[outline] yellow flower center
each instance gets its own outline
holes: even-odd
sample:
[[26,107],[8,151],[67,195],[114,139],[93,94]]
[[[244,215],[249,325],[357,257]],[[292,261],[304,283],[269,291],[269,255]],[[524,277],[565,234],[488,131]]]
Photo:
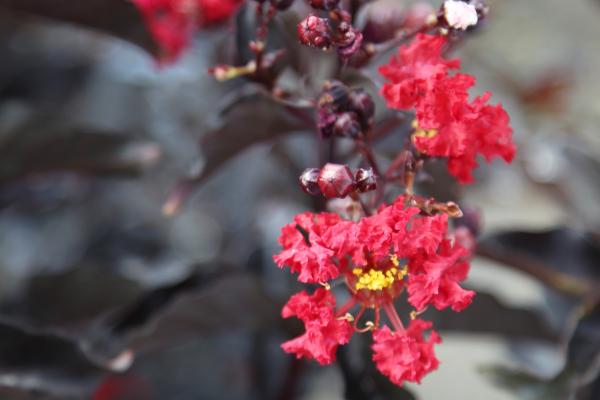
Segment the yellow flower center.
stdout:
[[423,129],[419,127],[418,123],[415,119],[412,124],[413,130],[414,128],[413,137],[423,137],[430,138],[434,137],[438,134],[438,130],[436,129]]
[[394,282],[402,280],[408,274],[407,265],[399,269],[399,262],[396,256],[391,256],[391,260],[394,266],[385,271],[372,269],[364,270],[361,268],[355,268],[351,271],[358,278],[355,284],[355,289],[358,290],[364,289],[374,291],[380,291],[388,288],[392,286]]

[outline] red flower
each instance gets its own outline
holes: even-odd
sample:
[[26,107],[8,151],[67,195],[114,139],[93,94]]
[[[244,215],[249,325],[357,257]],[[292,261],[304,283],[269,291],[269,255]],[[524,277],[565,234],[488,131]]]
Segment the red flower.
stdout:
[[382,94],[391,108],[402,109],[413,108],[422,97],[435,86],[437,80],[447,75],[449,69],[458,69],[460,65],[460,59],[447,60],[442,57],[442,49],[446,42],[446,38],[442,36],[435,36],[419,34],[409,46],[400,47],[397,57],[392,57],[389,64],[381,66],[379,71],[390,83],[385,84],[382,89]]
[[282,317],[287,318],[296,316],[304,322],[306,333],[281,345],[283,350],[289,353],[294,353],[299,358],[315,359],[322,365],[331,364],[335,359],[335,355],[338,345],[348,343],[353,332],[352,325],[344,318],[336,318],[334,309],[336,304],[335,298],[330,291],[320,288],[311,296],[304,291],[292,296],[282,310]]
[[199,16],[198,24],[203,27],[205,26],[209,26],[223,22],[233,15],[239,7],[245,0],[196,0],[198,4]]
[[374,352],[373,359],[379,371],[397,385],[402,385],[404,381],[408,381],[420,383],[423,376],[438,368],[439,362],[435,356],[433,348],[435,344],[442,342],[436,331],[431,331],[427,341],[424,337],[423,332],[431,327],[432,323],[417,319],[414,319],[406,330],[393,332],[386,326],[375,331],[373,335],[374,344],[371,346]]
[[280,268],[288,266],[292,273],[299,273],[298,280],[305,283],[311,283],[326,282],[337,277],[339,273],[339,267],[335,261],[336,252],[330,240],[326,240],[329,229],[342,222],[338,214],[328,213],[322,213],[317,215],[307,212],[294,217],[294,222],[283,227],[279,241],[284,250],[273,258]]
[[488,163],[495,157],[500,157],[510,163],[514,157],[516,150],[512,140],[512,129],[509,123],[509,116],[501,105],[491,106],[486,103],[492,95],[488,92],[470,103],[468,90],[474,85],[476,79],[471,76],[462,74],[449,76],[449,70],[458,68],[460,64],[459,60],[445,60],[442,56],[442,51],[446,41],[446,37],[425,35],[417,35],[411,45],[399,48],[398,58],[392,58],[389,64],[381,67],[380,72],[389,82],[384,85],[381,92],[390,107],[398,109],[416,109],[416,131],[413,137],[414,144],[419,151],[430,156],[447,158],[450,173],[462,183],[469,183],[473,181],[472,170],[477,167],[476,156],[481,153]]
[[409,301],[417,310],[421,311],[431,304],[437,309],[441,310],[450,307],[455,311],[462,311],[470,304],[475,293],[464,289],[458,283],[466,278],[469,270],[469,263],[463,259],[470,255],[468,250],[456,244],[452,246],[449,240],[443,240],[439,253],[430,257],[415,269],[411,274],[408,286]]
[[492,94],[486,93],[472,102],[468,102],[468,89],[475,84],[475,79],[467,75],[459,74],[439,80],[435,88],[417,106],[417,123],[420,128],[414,136],[414,144],[419,151],[431,156],[448,158],[449,172],[462,183],[473,182],[472,171],[477,165],[476,156],[481,153],[488,163],[495,157],[500,157],[510,163],[514,157],[516,150],[512,140],[512,129],[509,123],[509,116],[500,104],[495,106],[486,104]]
[[139,9],[144,18],[148,29],[158,44],[162,53],[160,58],[165,61],[171,61],[177,58],[181,53],[184,48],[188,46],[193,32],[194,24],[194,19],[193,14],[185,5],[188,0],[133,0],[133,2]]
[[231,16],[244,0],[132,0],[143,16],[148,29],[158,44],[162,53],[159,58],[167,62],[175,60],[190,43],[194,30],[221,22]]
[[[344,220],[335,214],[325,213],[318,214],[306,213],[296,216],[293,223],[285,226],[279,239],[284,250],[273,258],[280,267],[288,266],[292,272],[299,273],[298,280],[302,282],[320,283],[329,288],[328,281],[341,275],[350,295],[349,301],[336,310],[335,299],[331,291],[320,288],[311,296],[303,292],[292,297],[281,313],[285,317],[296,315],[305,322],[306,334],[283,344],[284,350],[300,357],[314,358],[322,364],[333,362],[336,347],[348,341],[352,331],[363,332],[374,330],[374,357],[379,369],[395,383],[400,384],[406,380],[419,381],[423,375],[437,367],[437,361],[433,355],[432,346],[440,340],[434,331],[426,342],[421,333],[431,325],[423,321],[413,321],[406,330],[393,304],[407,288],[410,302],[419,312],[430,304],[439,309],[450,307],[456,311],[462,310],[470,303],[474,293],[461,288],[458,283],[465,279],[468,271],[468,250],[460,246],[447,232],[447,215],[423,216],[417,207],[406,207],[407,199],[401,195],[393,204],[381,207],[376,214],[355,222]],[[395,333],[386,327],[380,328],[380,314],[383,309]],[[374,320],[358,326],[367,309],[373,310]],[[355,306],[361,307],[356,315],[348,314]]]

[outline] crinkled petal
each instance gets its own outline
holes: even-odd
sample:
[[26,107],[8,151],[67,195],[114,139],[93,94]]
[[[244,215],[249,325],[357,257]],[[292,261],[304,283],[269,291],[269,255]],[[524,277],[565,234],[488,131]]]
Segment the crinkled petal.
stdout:
[[463,288],[458,284],[468,276],[469,265],[466,259],[469,255],[468,250],[457,245],[451,246],[450,241],[446,240],[441,247],[440,253],[427,258],[418,269],[419,273],[411,273],[408,285],[409,301],[418,311],[423,310],[430,304],[439,310],[450,307],[455,311],[462,311],[470,304],[475,293]]
[[431,323],[418,319],[411,321],[408,328],[400,332],[393,332],[386,326],[375,331],[373,335],[374,342],[372,346],[373,354],[373,360],[381,373],[386,376],[395,384],[400,386],[406,381],[419,383],[424,376],[438,367],[439,362],[434,353],[434,345],[442,342],[435,330],[430,332],[428,339],[424,338],[424,331],[431,327]]
[[353,332],[353,326],[345,319],[338,319],[335,315],[335,298],[329,290],[318,288],[313,295],[309,295],[304,291],[292,296],[282,310],[282,317],[287,318],[295,316],[304,322],[305,334],[281,344],[284,351],[295,354],[299,358],[315,359],[323,365],[332,363],[335,359],[335,354],[338,346],[348,343]]

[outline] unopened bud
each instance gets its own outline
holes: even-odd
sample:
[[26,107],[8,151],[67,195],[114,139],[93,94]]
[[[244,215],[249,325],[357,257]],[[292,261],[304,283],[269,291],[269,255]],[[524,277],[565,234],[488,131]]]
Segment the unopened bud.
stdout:
[[320,18],[314,15],[310,15],[298,24],[298,37],[301,43],[308,46],[323,49],[328,49],[331,44],[331,29],[326,18]]
[[328,163],[321,170],[318,179],[318,185],[323,195],[327,198],[344,198],[355,189],[355,179],[347,165],[344,165]]
[[358,115],[360,124],[364,130],[368,130],[372,126],[375,109],[375,106],[372,98],[367,92],[362,89],[356,89],[358,90],[353,90],[350,96],[351,107],[354,112]]
[[360,136],[361,132],[361,126],[358,120],[357,115],[353,112],[345,112],[338,115],[335,121],[333,128],[333,132],[335,135],[348,137],[352,138],[356,138]]
[[348,59],[360,49],[362,43],[363,37],[362,33],[357,29],[356,29],[350,24],[346,22],[341,22],[338,27],[336,41],[335,39],[335,44],[338,54],[341,59]]
[[319,168],[308,168],[303,171],[299,178],[301,189],[306,193],[310,195],[319,195],[320,191],[318,184],[318,180],[320,172]]
[[366,169],[357,169],[356,176],[356,184],[358,192],[366,192],[374,190],[377,188],[377,182],[376,177],[372,168]]

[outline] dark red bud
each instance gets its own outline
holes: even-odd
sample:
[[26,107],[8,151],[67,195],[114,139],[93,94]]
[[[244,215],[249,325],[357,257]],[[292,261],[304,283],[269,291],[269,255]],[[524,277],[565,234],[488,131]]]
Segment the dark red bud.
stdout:
[[358,115],[361,125],[364,130],[368,130],[372,126],[375,109],[375,106],[372,97],[366,92],[362,89],[357,89],[352,92],[350,96],[351,107],[354,112]]
[[325,103],[329,103],[333,104],[335,111],[340,111],[346,108],[346,106],[349,100],[350,91],[349,88],[342,83],[333,79],[332,81],[326,81],[323,85],[323,89],[321,97],[319,99],[319,105],[323,105]]
[[341,22],[338,26],[335,44],[338,54],[341,59],[348,59],[360,49],[362,43],[363,37],[362,33],[347,22]]
[[348,167],[349,166],[329,163],[321,169],[318,180],[318,185],[323,195],[327,198],[344,198],[355,189],[355,179]]
[[310,15],[298,24],[298,38],[301,43],[308,46],[322,49],[326,49],[330,47],[331,43],[331,29],[327,19],[318,17],[314,15]]
[[339,136],[343,136],[352,138],[356,138],[360,136],[361,132],[361,125],[358,120],[357,114],[353,112],[347,112],[338,114],[333,127],[333,133]]
[[338,7],[339,3],[340,0],[309,0],[309,2],[310,6],[316,9],[325,10],[327,11],[332,10]]
[[318,168],[308,168],[303,171],[299,178],[301,189],[306,193],[310,195],[316,195],[320,194],[320,190],[318,182],[320,171]]
[[374,190],[377,188],[377,182],[376,177],[372,168],[366,169],[357,169],[356,176],[356,184],[358,192],[366,192]]

